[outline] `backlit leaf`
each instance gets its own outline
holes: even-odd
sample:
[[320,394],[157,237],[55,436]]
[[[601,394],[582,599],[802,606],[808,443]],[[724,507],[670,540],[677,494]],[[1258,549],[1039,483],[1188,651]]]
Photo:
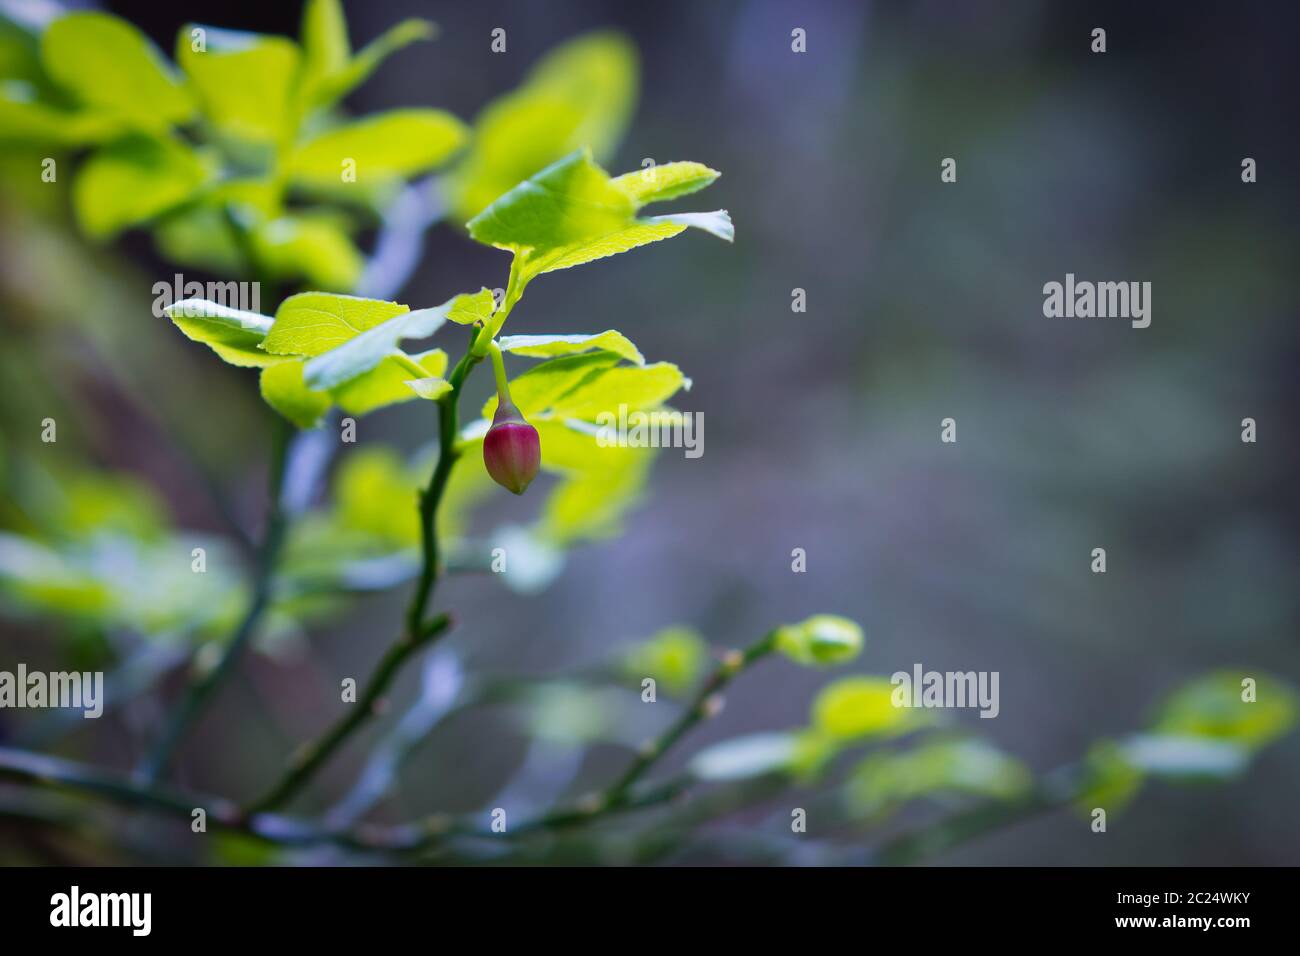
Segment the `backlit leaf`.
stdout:
[[[176,58],[197,91],[206,118],[224,135],[248,142],[273,144],[285,138],[298,124],[292,96],[300,62],[300,52],[296,44],[285,38],[188,24],[178,34]],[[206,50],[195,51],[191,33],[196,28],[204,31]]]
[[550,51],[534,68],[519,88],[491,103],[475,119],[470,149],[452,179],[451,194],[457,218],[464,222],[482,211],[490,202],[545,167],[581,147],[589,146],[598,160],[609,156],[622,138],[637,97],[638,65],[635,47],[624,35],[603,30],[576,38]]
[[436,109],[401,109],[373,115],[326,131],[301,144],[294,150],[289,165],[295,179],[315,186],[352,187],[353,183],[343,181],[344,161],[355,163],[356,183],[362,184],[376,180],[385,181],[430,169],[444,162],[463,142],[466,134],[464,125],[451,114]]
[[180,331],[190,339],[207,345],[225,361],[233,365],[245,367],[264,367],[277,364],[285,360],[261,350],[259,346],[271,328],[273,321],[271,317],[228,307],[218,303],[197,299],[186,299],[173,304],[164,310]]
[[92,237],[107,238],[126,228],[153,219],[191,198],[203,184],[207,175],[204,165],[193,151],[177,141],[134,137],[105,146],[88,158],[78,171],[73,184],[73,204],[80,226]]
[[501,337],[497,342],[502,351],[531,357],[546,358],[598,350],[609,352],[631,361],[640,367],[645,364],[644,357],[632,342],[615,330],[607,330],[600,333],[585,335],[581,334],[563,335],[522,335]]
[[194,112],[194,100],[164,56],[144,34],[123,19],[99,12],[75,12],[58,18],[49,25],[41,36],[41,58],[47,74],[84,104],[107,110],[142,128],[158,130],[186,121]]
[[279,413],[301,429],[315,428],[331,405],[329,393],[310,389],[305,385],[303,377],[303,361],[289,360],[263,369],[260,379],[260,388],[263,399]]

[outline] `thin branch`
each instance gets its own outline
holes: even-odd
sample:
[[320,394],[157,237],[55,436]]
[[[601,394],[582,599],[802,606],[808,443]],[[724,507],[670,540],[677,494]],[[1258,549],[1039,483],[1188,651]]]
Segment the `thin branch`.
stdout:
[[452,619],[448,614],[441,614],[415,633],[406,635],[390,647],[369,679],[359,700],[349,708],[349,712],[316,740],[299,749],[291,760],[289,770],[279,783],[248,807],[247,814],[255,814],[270,811],[284,804],[299,792],[347,739],[380,709],[382,698],[405,662],[418,651],[428,646],[451,627]]
[[320,739],[299,752],[283,779],[249,808],[250,814],[275,809],[293,797],[346,739],[363,723],[401,666],[414,651],[429,645],[447,629],[451,621],[445,613],[429,621],[424,620],[439,574],[439,544],[436,524],[437,512],[453,466],[458,456],[458,401],[466,378],[481,359],[468,350],[449,376],[450,390],[439,399],[439,456],[428,485],[420,497],[421,549],[421,572],[406,615],[406,624],[403,634],[389,649],[368,685],[360,703],[365,704],[340,721]]
[[1079,765],[1068,765],[1044,775],[1036,785],[1020,798],[1002,801],[990,801],[897,836],[878,846],[871,854],[873,861],[885,865],[907,865],[923,860],[989,833],[1063,807],[1074,801],[1085,786],[1086,774]]
[[[673,724],[657,738],[647,743],[623,774],[606,790],[582,798],[573,804],[558,807],[514,830],[516,834],[544,830],[558,829],[581,823],[585,824],[630,807],[632,788],[677,742],[699,723],[717,714],[721,708],[721,692],[742,672],[776,648],[776,634],[775,630],[744,650],[734,650],[728,653],[685,710]],[[688,776],[672,780],[673,796],[685,789],[694,779]]]
[[293,429],[288,421],[277,414],[273,416],[272,451],[269,480],[270,514],[254,568],[252,598],[238,629],[215,666],[190,683],[180,703],[173,712],[157,742],[138,771],[145,782],[154,783],[165,775],[182,740],[201,715],[210,698],[232,670],[256,632],[262,617],[272,598],[274,576],[286,531],[287,520],[283,504],[283,491],[288,449]]

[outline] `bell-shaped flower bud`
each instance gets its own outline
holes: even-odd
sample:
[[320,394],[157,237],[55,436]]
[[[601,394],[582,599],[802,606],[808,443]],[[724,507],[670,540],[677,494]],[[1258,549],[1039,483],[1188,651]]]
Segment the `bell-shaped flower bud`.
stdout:
[[493,422],[484,439],[483,452],[486,469],[494,481],[517,495],[521,495],[536,476],[540,466],[540,440],[537,430],[525,420],[513,404],[506,400],[499,403]]

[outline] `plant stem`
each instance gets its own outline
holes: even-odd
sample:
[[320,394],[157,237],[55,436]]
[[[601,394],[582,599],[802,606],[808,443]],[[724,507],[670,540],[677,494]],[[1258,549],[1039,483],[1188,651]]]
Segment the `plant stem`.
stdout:
[[1019,798],[1003,801],[990,801],[897,836],[877,847],[872,856],[875,862],[884,865],[910,865],[986,834],[1060,808],[1074,801],[1082,791],[1086,780],[1085,770],[1080,765],[1067,765],[1048,773],[1029,791]]
[[[586,823],[609,814],[644,805],[642,795],[633,800],[631,792],[633,787],[671,747],[699,723],[717,714],[721,708],[720,693],[737,675],[776,649],[776,634],[774,630],[744,650],[733,650],[725,655],[720,665],[702,686],[688,707],[664,733],[646,744],[624,773],[606,790],[585,797],[573,804],[558,807],[514,830],[515,834],[542,829],[557,829],[580,823]],[[656,789],[650,792],[661,794],[661,802],[683,791],[693,781],[688,776],[671,780],[664,790]]]
[[155,783],[165,775],[183,738],[201,715],[209,699],[230,673],[251,640],[272,597],[275,573],[286,532],[287,522],[282,500],[288,447],[293,431],[292,425],[279,415],[274,415],[269,480],[270,513],[253,569],[252,598],[243,618],[216,665],[190,683],[154,747],[138,772],[146,783]]
[[422,559],[420,575],[407,612],[404,633],[389,649],[369,681],[356,707],[316,741],[299,751],[283,779],[262,797],[249,806],[248,814],[274,810],[296,795],[315,773],[372,713],[375,705],[407,659],[416,651],[431,644],[450,627],[450,619],[446,613],[426,622],[425,617],[432,598],[439,571],[439,545],[436,525],[437,511],[453,466],[458,456],[458,400],[467,375],[481,359],[468,350],[447,379],[452,388],[438,400],[439,420],[439,456],[428,485],[420,495],[421,549]]
[[661,736],[648,744],[618,780],[602,795],[601,805],[615,805],[624,798],[629,788],[661,758],[676,742],[700,722],[713,716],[720,711],[721,701],[717,696],[737,675],[773,651],[776,645],[776,632],[773,631],[744,650],[728,652],[720,665],[700,689],[689,707]]
[[409,657],[430,644],[451,627],[452,619],[444,613],[435,618],[421,630],[407,635],[390,646],[367,683],[360,698],[341,719],[316,740],[299,749],[291,761],[290,769],[281,781],[261,798],[249,806],[245,813],[251,815],[274,810],[296,795],[344,742],[364,723],[378,711],[380,702],[400,669]]

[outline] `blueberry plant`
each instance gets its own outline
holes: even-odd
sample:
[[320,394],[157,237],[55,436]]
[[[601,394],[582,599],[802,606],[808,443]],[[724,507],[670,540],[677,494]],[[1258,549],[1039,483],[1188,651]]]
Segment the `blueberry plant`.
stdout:
[[[763,861],[911,862],[1032,814],[1063,807],[1119,809],[1148,778],[1228,778],[1294,722],[1294,693],[1271,678],[1214,673],[1170,695],[1143,733],[1099,743],[1078,763],[1036,775],[1010,754],[897,701],[889,678],[860,675],[832,681],[813,701],[806,727],[731,739],[700,751],[676,774],[652,773],[693,727],[718,713],[728,684],[769,656],[811,668],[848,664],[864,647],[859,624],[825,613],[773,628],[750,646],[717,656],[693,630],[673,626],[579,676],[529,680],[455,677],[451,698],[437,704],[438,658],[428,650],[455,626],[441,580],[485,558],[468,530],[471,511],[492,508],[498,488],[540,499],[533,525],[503,529],[491,542],[515,563],[508,586],[543,587],[572,545],[612,536],[644,490],[654,452],[599,442],[597,420],[618,409],[672,417],[671,400],[691,384],[675,363],[650,361],[617,329],[512,335],[506,326],[533,281],[695,230],[731,242],[728,212],[645,212],[709,187],[720,173],[698,162],[668,162],[612,177],[604,167],[626,128],[636,90],[636,57],[626,39],[604,32],[578,38],[548,55],[516,90],[493,102],[469,125],[440,109],[408,108],[352,119],[339,103],[392,53],[436,34],[429,22],[405,21],[354,53],[338,0],[307,0],[299,41],[191,25],[180,30],[173,64],[129,23],[102,13],[71,13],[43,23],[7,24],[0,137],[77,164],[69,196],[77,227],[93,241],[143,229],[170,263],[257,282],[267,301],[288,290],[271,314],[198,293],[164,308],[179,333],[256,378],[274,422],[266,523],[252,547],[246,581],[212,548],[219,575],[193,581],[187,535],[168,528],[127,478],[69,479],[60,509],[15,500],[0,541],[0,586],[11,613],[181,638],[183,685],[133,773],[116,772],[17,747],[0,747],[0,780],[186,817],[201,809],[213,828],[277,852],[324,845],[346,853],[456,860],[643,862],[674,858],[702,826],[750,804],[777,808],[767,835],[736,834],[720,852]],[[180,790],[169,782],[175,758],[250,645],[278,627],[335,611],[343,595],[410,585],[407,608],[371,674],[250,802]],[[498,826],[494,808],[466,815],[433,812],[404,823],[366,822],[415,746],[448,714],[475,705],[523,706],[529,731],[587,741],[601,722],[609,689],[678,698],[679,715],[602,789]],[[397,675],[422,658],[427,691],[377,744],[356,787],[320,817],[290,816],[288,808],[359,729],[379,716]],[[320,467],[357,419],[403,402],[428,403],[437,446],[409,460],[381,446],[344,453],[329,506],[313,509],[300,473]],[[502,275],[449,281],[444,302],[413,307],[395,300],[417,260],[421,233],[440,219],[511,258]],[[895,813],[918,801],[962,804],[913,831],[889,827]],[[470,415],[461,408],[464,386],[481,364],[491,369],[496,393]],[[142,682],[128,660],[110,680],[109,693],[160,694],[161,672]],[[369,257],[356,238],[369,225],[379,229]],[[511,378],[505,361],[536,363]],[[192,645],[211,643],[217,654],[191,654]],[[115,568],[129,553],[131,583]]]

